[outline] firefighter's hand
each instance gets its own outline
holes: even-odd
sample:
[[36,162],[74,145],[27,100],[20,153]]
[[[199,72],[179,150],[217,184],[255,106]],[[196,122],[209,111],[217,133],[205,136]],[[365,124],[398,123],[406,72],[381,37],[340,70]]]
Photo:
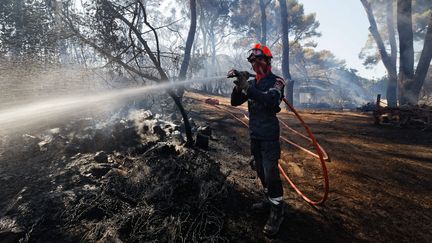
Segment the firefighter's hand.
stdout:
[[227,78],[233,78],[238,76],[239,75],[239,71],[235,70],[236,69],[231,69],[227,74]]
[[238,73],[237,78],[234,82],[234,84],[239,88],[237,89],[243,90],[247,90],[249,86],[249,83],[247,81],[249,78],[249,73],[246,71],[237,71]]

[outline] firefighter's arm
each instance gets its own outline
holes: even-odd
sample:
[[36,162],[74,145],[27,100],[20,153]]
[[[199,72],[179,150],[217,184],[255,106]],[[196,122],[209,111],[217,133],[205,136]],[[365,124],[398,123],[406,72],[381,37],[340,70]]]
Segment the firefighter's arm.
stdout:
[[267,91],[265,92],[259,90],[252,86],[249,87],[247,91],[247,97],[248,97],[259,102],[264,104],[270,107],[279,106],[283,96],[283,94],[285,83],[283,79],[279,78],[277,78],[277,79],[274,86]]
[[236,88],[235,86],[231,95],[231,105],[233,106],[237,106],[241,105],[245,102],[246,102],[248,98],[247,98],[246,94],[242,92],[242,89],[239,89],[236,85]]

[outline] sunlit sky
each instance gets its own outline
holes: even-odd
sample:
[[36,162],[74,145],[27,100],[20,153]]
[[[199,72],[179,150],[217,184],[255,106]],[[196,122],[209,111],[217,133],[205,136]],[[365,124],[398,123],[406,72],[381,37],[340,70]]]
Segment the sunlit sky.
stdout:
[[[358,74],[363,77],[372,79],[382,77],[387,74],[382,63],[378,63],[375,68],[367,69],[362,65],[362,61],[358,56],[368,37],[369,29],[369,24],[366,13],[360,1],[361,0],[296,0],[304,5],[305,14],[312,13],[316,13],[316,18],[320,23],[318,31],[323,35],[315,40],[318,43],[317,50],[330,50],[338,59],[345,60],[348,68],[352,68],[358,70]],[[161,6],[167,10],[177,5],[176,1],[170,0],[161,1]]]
[[382,63],[379,63],[375,69],[368,70],[363,67],[362,62],[358,56],[368,37],[368,29],[369,25],[366,13],[360,1],[361,0],[297,0],[304,5],[305,13],[316,12],[316,18],[320,23],[319,31],[323,34],[317,41],[318,45],[317,50],[327,49],[334,53],[337,58],[345,60],[349,68],[353,68],[358,70],[360,75],[366,78],[376,78],[384,76],[386,73]]

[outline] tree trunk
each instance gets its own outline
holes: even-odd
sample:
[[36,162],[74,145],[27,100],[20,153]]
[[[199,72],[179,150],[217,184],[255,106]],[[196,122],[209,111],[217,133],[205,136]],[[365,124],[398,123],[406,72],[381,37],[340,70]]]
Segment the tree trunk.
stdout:
[[415,104],[413,103],[416,99],[412,89],[412,84],[414,76],[414,54],[413,41],[412,18],[412,7],[411,0],[398,0],[397,5],[397,24],[399,36],[400,63],[399,68],[400,99],[400,104]]
[[216,39],[214,31],[214,27],[210,28],[210,35],[209,35],[211,43],[211,54],[212,52],[211,59],[211,70],[214,71],[210,74],[213,76],[216,75],[217,71],[216,58]]
[[[390,66],[394,67],[394,70],[396,70],[397,52],[396,36],[395,32],[394,17],[393,12],[394,14],[394,6],[393,1],[387,1],[386,10],[386,19],[390,45],[391,49],[390,58]],[[386,96],[388,106],[393,107],[397,107],[397,84],[398,80],[396,78],[396,74],[388,75],[389,81],[387,85]]]
[[370,3],[366,0],[360,0],[364,7],[367,14],[370,25],[369,30],[375,41],[378,47],[379,52],[383,63],[388,73],[389,81],[387,88],[387,98],[389,102],[388,105],[391,106],[397,106],[396,98],[397,76],[395,61],[392,61],[392,57],[389,56],[386,50],[384,43],[380,34],[378,30],[377,26]]
[[267,26],[266,11],[266,5],[264,2],[264,0],[260,0],[259,4],[260,8],[261,18],[261,43],[262,45],[266,45],[267,33]]
[[[184,57],[181,66],[179,74],[179,80],[184,80],[186,77],[186,75],[188,68],[191,56],[191,51],[193,44],[195,36],[197,23],[196,4],[196,0],[190,0],[191,22],[186,43]],[[180,99],[182,99],[184,92],[184,87],[180,86],[177,92],[178,95]]]
[[200,29],[202,34],[203,40],[203,47],[204,65],[204,76],[207,77],[208,77],[207,63],[207,52],[208,48],[207,33],[207,29],[204,23],[205,15],[204,17],[204,12],[202,9],[202,5],[200,8]]
[[13,45],[12,54],[13,52],[12,59],[16,59],[21,56],[21,55],[25,48],[25,45],[23,41],[24,35],[24,10],[25,12],[24,5],[25,5],[24,0],[16,0],[14,8],[15,14],[14,18],[15,22],[15,28],[16,34],[15,32],[16,39],[14,44]]
[[293,92],[294,82],[291,78],[289,67],[289,49],[288,28],[289,28],[288,23],[288,12],[287,7],[286,0],[280,0],[281,25],[282,31],[282,44],[283,48],[282,59],[282,69],[283,77],[285,80],[286,84],[285,91],[285,95],[288,101],[292,104],[293,104]]
[[182,102],[180,98],[176,95],[174,91],[168,91],[168,93],[172,99],[173,99],[181,114],[183,119],[183,122],[185,126],[186,138],[187,136],[186,146],[192,146],[194,141],[193,138],[190,124],[188,118],[188,116],[182,104]]
[[430,17],[428,26],[425,38],[422,52],[418,63],[416,69],[414,77],[414,82],[412,88],[412,90],[415,96],[415,104],[417,104],[420,94],[422,88],[431,63],[432,55],[432,13],[430,13]]
[[[141,43],[146,51],[147,54],[160,75],[160,82],[168,82],[169,78],[161,66],[161,62],[160,61],[159,56],[155,56],[155,55],[150,48],[147,42],[143,37],[141,32],[128,20],[122,15],[118,13],[108,1],[104,0],[103,3],[107,4],[115,17],[122,21],[133,31],[137,38]],[[193,143],[193,139],[190,125],[186,111],[185,111],[181,101],[174,91],[170,90],[169,89],[168,93],[173,100],[179,109],[183,118],[187,140],[186,145],[190,147]],[[156,31],[155,34],[156,44],[157,50],[155,51],[159,54],[160,50],[159,49],[159,45]],[[146,21],[146,19],[144,19],[146,25],[152,28]],[[146,17],[145,9],[143,7],[144,15]],[[121,61],[117,57],[116,60]]]
[[[208,77],[208,69],[207,54],[207,50],[208,46],[206,26],[205,27],[204,20],[205,18],[203,8],[204,7],[200,6],[200,28],[202,35],[203,46],[202,49],[204,69],[204,77]],[[203,86],[203,90],[207,92],[209,83],[204,83]]]

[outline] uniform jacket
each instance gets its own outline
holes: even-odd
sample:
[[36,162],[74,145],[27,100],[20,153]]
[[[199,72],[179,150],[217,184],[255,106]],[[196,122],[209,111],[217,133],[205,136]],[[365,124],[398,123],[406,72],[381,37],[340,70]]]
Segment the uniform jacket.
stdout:
[[249,88],[245,91],[239,90],[235,87],[231,95],[231,105],[238,106],[248,101],[250,137],[253,139],[264,140],[279,140],[280,132],[279,122],[275,114],[281,110],[279,106],[283,96],[285,83],[283,79],[270,72],[267,76],[263,78],[257,83],[257,79],[249,80]]

